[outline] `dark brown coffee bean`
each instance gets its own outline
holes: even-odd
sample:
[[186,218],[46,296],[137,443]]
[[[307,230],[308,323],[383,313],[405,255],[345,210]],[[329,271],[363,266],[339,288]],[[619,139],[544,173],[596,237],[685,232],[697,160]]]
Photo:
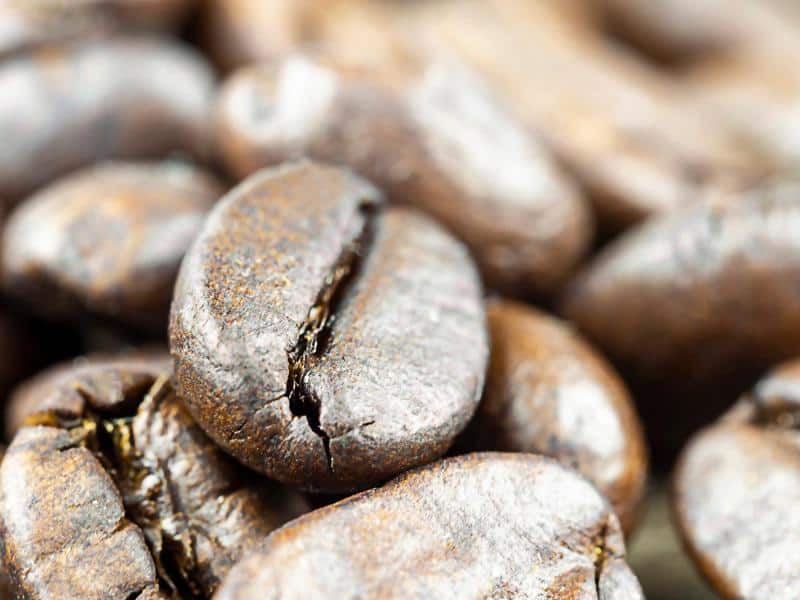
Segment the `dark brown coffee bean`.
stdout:
[[10,440],[25,425],[27,420],[41,413],[52,413],[65,420],[75,420],[90,411],[98,411],[106,415],[121,416],[134,411],[143,389],[147,389],[160,374],[171,372],[172,361],[167,351],[153,350],[115,355],[100,355],[81,357],[50,367],[16,387],[11,394],[5,408],[6,435]]
[[379,186],[395,203],[410,204],[431,214],[468,244],[488,285],[514,295],[545,295],[558,289],[587,250],[593,233],[588,205],[521,124],[509,117],[478,78],[452,64],[436,64],[414,79],[394,88],[375,73],[353,74],[294,56],[274,66],[249,68],[236,74],[225,86],[217,110],[219,143],[230,170],[241,178],[264,166],[303,155],[325,161],[345,164]]
[[[7,565],[20,593],[29,598],[133,598],[152,597],[209,598],[222,578],[243,553],[255,547],[273,529],[306,509],[303,499],[251,475],[223,454],[199,429],[176,398],[164,376],[144,387],[142,378],[134,385],[128,385],[121,396],[107,397],[105,386],[90,387],[85,376],[60,384],[65,396],[75,389],[86,400],[80,413],[44,412],[31,418],[47,425],[23,427],[13,441],[0,470],[0,526]],[[103,378],[98,370],[93,375],[94,382]],[[119,373],[121,381],[132,381]]]
[[697,566],[719,594],[726,598],[786,600],[800,597],[800,519],[797,511],[800,493],[800,362],[794,361],[779,368],[765,378],[720,421],[697,435],[683,453],[675,474],[674,509],[681,532]]
[[668,79],[598,32],[591,32],[572,9],[582,2],[531,2],[527,0],[487,0],[483,2],[350,0],[338,1],[336,10],[316,2],[240,0],[233,2],[211,1],[216,7],[218,33],[212,46],[230,62],[268,60],[293,51],[310,51],[346,64],[366,65],[390,73],[406,69],[410,63],[431,61],[443,56],[460,61],[479,72],[520,120],[538,133],[548,149],[555,154],[585,190],[604,229],[617,231],[649,216],[686,205],[723,182],[751,176],[751,167],[739,144],[732,141],[728,130],[688,109],[682,92]]
[[61,0],[11,0],[0,4],[0,58],[9,53],[33,48],[41,44],[128,29],[159,29],[173,28],[184,18],[194,2],[193,0],[96,0],[77,2],[65,2]]
[[647,458],[643,435],[632,401],[621,379],[598,353],[562,323],[524,305],[504,300],[493,300],[487,305],[491,337],[491,358],[484,395],[476,415],[465,436],[469,445],[477,449],[536,453],[548,455],[584,474],[609,499],[626,531],[631,532],[644,490],[647,474]]
[[271,535],[262,549],[235,567],[220,589],[217,600],[316,598],[575,598],[630,599],[643,598],[637,580],[625,562],[625,548],[618,521],[596,490],[586,481],[552,461],[535,455],[486,453],[452,458],[407,473],[381,488],[361,494],[304,516]]
[[800,275],[800,246],[795,242],[800,228],[800,185],[776,184],[713,204],[699,205],[648,223],[611,245],[587,269],[568,293],[563,311],[615,359],[632,368],[635,373],[664,381],[688,379],[710,381],[735,371],[751,370],[800,352],[800,290],[794,283]]
[[249,466],[279,480],[318,492],[342,492],[366,487],[441,455],[472,416],[481,393],[488,351],[486,327],[478,277],[464,247],[428,219],[407,209],[381,209],[377,190],[348,171],[304,162],[258,173],[235,189],[213,209],[204,229],[183,262],[172,307],[170,334],[179,390],[199,424],[221,446]]
[[207,115],[214,88],[213,73],[201,57],[177,43],[147,38],[123,38],[111,40],[81,43],[23,55],[0,62],[0,139],[15,141],[0,148],[0,201],[9,202],[24,196],[36,188],[73,169],[107,158],[161,158],[172,152],[185,152],[202,159],[207,155]]
[[748,0],[705,0],[699,3],[688,0],[668,0],[655,3],[644,0],[595,0],[591,3],[601,12],[606,21],[597,26],[605,25],[613,32],[659,60],[671,61],[701,58],[711,53],[729,48],[746,36],[746,28],[740,12],[749,10],[753,3]]
[[3,233],[2,264],[2,281],[7,292],[46,316],[71,321],[85,313],[154,332],[165,331],[174,282],[183,255],[199,230],[210,207],[223,193],[219,183],[204,172],[178,163],[135,164],[131,163],[111,163],[89,168],[59,180],[27,200],[12,213]]

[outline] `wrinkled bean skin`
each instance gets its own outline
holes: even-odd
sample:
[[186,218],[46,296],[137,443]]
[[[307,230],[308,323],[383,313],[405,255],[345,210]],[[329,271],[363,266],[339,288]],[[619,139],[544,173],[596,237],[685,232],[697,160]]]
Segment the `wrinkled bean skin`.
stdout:
[[562,311],[615,360],[632,367],[637,375],[710,382],[736,370],[762,369],[776,361],[800,352],[800,295],[794,283],[800,275],[800,206],[797,201],[800,188],[795,184],[774,184],[737,196],[722,198],[717,202],[694,206],[646,224],[615,242],[597,257],[567,292]]
[[589,248],[593,227],[588,205],[520,123],[508,116],[480,79],[453,64],[435,64],[402,86],[391,85],[376,73],[347,71],[294,56],[272,66],[246,68],[232,77],[225,86],[216,109],[221,152],[231,172],[241,179],[261,167],[304,155],[317,160],[345,164],[377,185],[396,203],[413,205],[434,216],[468,244],[488,285],[513,295],[545,296],[559,288]]
[[94,0],[75,2],[65,2],[61,0],[7,0],[0,7],[0,58],[13,52],[28,50],[45,43],[57,42],[80,37],[133,29],[148,29],[158,30],[174,28],[186,15],[195,0]]
[[[139,597],[134,592],[172,597],[209,598],[232,565],[280,524],[306,510],[306,501],[246,472],[225,455],[197,427],[162,375],[153,385],[153,378],[125,371],[121,363],[104,374],[96,363],[92,371],[76,369],[76,378],[51,378],[54,389],[39,389],[40,411],[29,419],[52,425],[23,427],[15,437],[0,471],[0,527],[7,563],[20,593],[31,598],[73,598]],[[67,406],[71,392],[78,392],[84,400],[83,406]],[[114,384],[125,386],[121,395]],[[112,417],[121,413],[133,418]],[[55,558],[42,561],[44,554]]]
[[618,521],[599,494],[585,481],[551,460],[536,455],[487,453],[451,458],[408,472],[381,488],[365,492],[302,517],[270,535],[263,548],[235,567],[220,589],[216,600],[319,598],[528,598],[542,599],[601,598],[605,600],[643,598],[637,581],[625,562],[625,548]]
[[222,187],[213,177],[198,169],[178,163],[109,163],[91,167],[60,179],[33,196],[14,210],[5,226],[0,264],[3,285],[9,294],[32,306],[46,317],[70,321],[83,312],[146,331],[165,332],[174,283],[181,259],[200,228],[210,207],[223,193]]
[[[66,420],[75,420],[90,410],[113,416],[122,416],[135,410],[135,402],[143,389],[147,388],[161,373],[170,373],[172,366],[172,359],[166,350],[151,349],[139,352],[125,353],[117,355],[90,355],[50,367],[16,387],[10,395],[5,410],[6,438],[13,439],[18,430],[23,427],[28,419],[40,413],[52,413]],[[89,405],[87,397],[92,400]]]
[[766,377],[723,418],[697,435],[686,448],[678,464],[674,480],[674,509],[677,523],[687,546],[698,568],[722,597],[785,600],[797,598],[800,593],[800,519],[796,510],[800,497],[800,363],[795,361],[781,366]]
[[381,210],[379,193],[371,185],[342,169],[302,162],[256,173],[217,204],[181,267],[171,312],[170,349],[175,360],[178,389],[199,425],[223,448],[245,464],[276,479],[312,491],[336,493],[362,489],[442,455],[470,419],[479,401],[489,351],[479,279],[464,247],[425,217],[405,209]]
[[545,454],[582,473],[608,498],[627,533],[633,529],[647,480],[647,454],[641,427],[630,397],[621,379],[598,353],[563,323],[530,307],[506,300],[494,299],[489,302],[487,310],[491,335],[491,358],[483,399],[465,437],[475,436],[468,442],[477,449]]
[[0,200],[6,204],[17,200],[66,172],[103,159],[157,159],[181,151],[204,161],[208,153],[207,117],[214,89],[214,74],[201,57],[189,49],[174,42],[142,37],[127,37],[47,48],[0,61],[0,87],[5,91],[0,98],[0,138],[15,141],[0,148]]

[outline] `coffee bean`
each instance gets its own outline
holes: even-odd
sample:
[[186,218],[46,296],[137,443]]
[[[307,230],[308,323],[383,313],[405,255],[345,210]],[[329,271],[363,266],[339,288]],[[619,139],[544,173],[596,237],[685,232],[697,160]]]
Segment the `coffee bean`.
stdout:
[[243,463],[281,481],[319,492],[342,492],[363,488],[442,455],[472,415],[480,397],[488,352],[485,319],[477,275],[464,247],[425,217],[408,209],[381,209],[378,190],[347,171],[303,162],[255,174],[217,204],[183,263],[172,307],[170,334],[179,392],[198,422],[214,440]]
[[552,461],[535,455],[486,453],[448,459],[407,473],[381,488],[358,495],[295,520],[268,538],[264,547],[234,568],[219,590],[218,600],[244,600],[252,598],[580,598],[626,599],[643,598],[637,581],[625,562],[625,548],[618,521],[599,494],[586,481]]
[[86,313],[156,333],[165,331],[174,282],[183,255],[200,228],[208,210],[222,194],[222,188],[216,180],[200,170],[176,163],[112,163],[92,167],[61,179],[30,198],[13,212],[4,230],[1,267],[3,284],[8,293],[33,307],[46,316],[71,321],[81,314]]
[[198,55],[177,43],[147,38],[120,38],[114,40],[85,42],[22,55],[0,62],[0,139],[15,141],[0,148],[0,200],[6,203],[23,197],[34,189],[71,170],[108,158],[161,158],[172,152],[186,152],[203,160],[207,153],[207,114],[214,86],[213,76],[209,67]]
[[476,449],[539,453],[550,456],[584,474],[610,501],[627,533],[632,530],[645,487],[647,472],[647,460],[643,434],[631,399],[621,379],[598,353],[563,323],[527,306],[513,302],[495,299],[487,305],[491,337],[491,358],[484,396],[474,419],[465,435],[468,446]]
[[218,139],[230,170],[241,178],[261,167],[304,155],[320,160],[346,164],[387,192],[391,200],[427,211],[468,244],[488,285],[514,295],[546,295],[558,289],[587,250],[593,233],[588,205],[520,123],[509,117],[478,78],[455,65],[436,64],[397,88],[375,74],[347,72],[294,56],[272,67],[254,67],[239,72],[226,84],[218,106]]
[[674,508],[678,525],[697,566],[721,596],[726,598],[787,599],[800,597],[800,559],[795,549],[800,547],[800,519],[796,509],[800,498],[800,362],[795,360],[769,374],[722,419],[696,436],[684,451],[675,473]]
[[186,15],[194,0],[163,0],[156,2],[149,0],[93,0],[89,2],[64,2],[60,0],[37,0],[33,2],[22,1],[4,2],[0,7],[0,59],[10,53],[33,49],[43,44],[128,29],[161,29],[174,28]]
[[52,413],[65,420],[75,420],[90,411],[99,411],[106,415],[121,416],[134,412],[142,394],[158,376],[171,371],[173,361],[166,351],[153,349],[116,355],[92,355],[78,358],[50,367],[16,387],[10,395],[5,408],[6,435],[10,440],[25,425],[27,420],[41,413]]
[[800,228],[799,185],[775,184],[737,196],[728,197],[715,204],[702,204],[653,221],[612,244],[592,263],[567,293],[563,312],[614,358],[632,369],[633,373],[663,381],[687,379],[711,382],[737,371],[766,368],[767,364],[800,353],[800,293],[793,283],[800,274],[800,248],[795,241]]
[[[255,547],[271,530],[306,509],[303,499],[251,475],[228,458],[197,428],[162,375],[151,386],[129,385],[119,397],[106,397],[106,388],[84,386],[85,377],[60,384],[62,396],[76,390],[85,400],[80,413],[44,412],[30,418],[44,425],[23,427],[15,437],[0,469],[0,530],[7,564],[20,594],[30,598],[106,598],[153,597],[208,598],[243,552]],[[50,397],[60,394],[51,389]]]
[[704,58],[715,52],[728,50],[745,35],[747,27],[743,27],[742,14],[753,13],[749,1],[711,0],[696,3],[689,0],[670,0],[666,2],[652,3],[645,0],[598,0],[594,3],[612,32],[658,60],[670,63]]

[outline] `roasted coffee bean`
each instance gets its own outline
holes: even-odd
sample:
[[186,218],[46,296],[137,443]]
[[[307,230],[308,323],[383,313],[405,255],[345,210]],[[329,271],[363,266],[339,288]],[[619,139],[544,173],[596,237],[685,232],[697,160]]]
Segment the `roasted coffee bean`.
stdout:
[[800,353],[800,297],[792,282],[800,273],[800,254],[796,239],[800,226],[799,186],[792,184],[771,184],[743,194],[717,198],[717,202],[695,206],[655,220],[616,241],[595,259],[567,292],[562,311],[617,365],[637,398],[655,464],[668,468],[690,435],[725,411],[737,396],[747,389],[768,364]]
[[69,321],[85,313],[154,332],[165,332],[174,281],[183,255],[199,230],[210,207],[223,193],[220,183],[202,171],[179,163],[112,163],[92,167],[61,179],[24,202],[11,215],[4,231],[0,267],[5,290],[46,316]]
[[626,531],[631,532],[644,490],[647,472],[647,459],[642,430],[630,397],[621,379],[599,354],[564,324],[528,306],[504,300],[493,300],[487,305],[491,339],[491,356],[484,396],[474,419],[465,434],[465,443],[476,449],[546,454],[583,473],[609,499]]
[[40,413],[51,413],[67,420],[74,419],[91,411],[99,411],[107,415],[121,416],[134,411],[143,390],[151,385],[158,376],[171,371],[172,361],[166,350],[151,349],[143,351],[123,353],[118,355],[92,355],[78,358],[50,367],[16,387],[10,395],[5,408],[6,435],[10,441],[29,419]]
[[25,54],[0,62],[0,139],[14,141],[0,147],[0,201],[7,203],[21,198],[36,188],[73,169],[107,158],[161,158],[172,152],[184,152],[201,159],[207,157],[207,116],[214,88],[213,73],[201,57],[177,43],[147,38],[120,38],[115,40],[86,42]]
[[441,59],[457,60],[479,72],[520,120],[537,134],[579,182],[594,205],[603,230],[617,231],[651,215],[693,203],[698,196],[752,177],[752,168],[726,128],[716,126],[716,120],[701,119],[671,79],[579,21],[565,5],[577,3],[515,0],[401,2],[381,0],[339,0],[333,10],[329,4],[280,0],[242,0],[230,2],[212,1],[217,7],[219,32],[214,47],[227,57],[239,55],[234,62],[268,60],[295,50],[309,51],[344,64],[366,65],[383,73],[404,72],[411,64]]
[[628,599],[643,598],[637,580],[625,562],[625,547],[617,519],[591,484],[556,463],[536,455],[487,453],[451,458],[407,473],[381,488],[363,493],[304,516],[271,535],[262,549],[236,566],[220,588],[217,600],[243,600],[259,598],[525,598],[558,599],[577,598]]
[[185,16],[195,0],[95,0],[75,2],[65,2],[61,0],[9,0],[0,4],[0,58],[9,53],[33,49],[41,44],[129,29],[163,29],[175,27]]
[[171,312],[170,339],[179,391],[197,421],[214,440],[243,463],[281,481],[319,492],[345,492],[378,483],[412,466],[426,463],[443,454],[471,417],[481,394],[488,352],[487,333],[478,277],[465,248],[426,217],[406,209],[381,207],[379,191],[349,171],[302,162],[255,174],[216,205],[181,268]]
[[796,243],[800,228],[800,185],[774,183],[738,196],[722,198],[717,202],[695,206],[647,223],[609,246],[577,280],[567,293],[563,311],[616,360],[633,367],[635,372],[665,381],[686,378],[713,382],[718,377],[736,371],[766,368],[767,364],[800,353],[800,290],[793,284],[800,273],[800,246]]
[[769,374],[722,419],[696,436],[683,453],[675,474],[674,508],[680,530],[697,566],[719,594],[725,598],[788,600],[800,597],[800,518],[797,511],[800,494],[800,363],[795,360]]
[[727,50],[747,36],[747,25],[742,18],[742,11],[747,11],[753,3],[749,0],[705,0],[698,2],[691,0],[663,0],[659,2],[651,2],[647,0],[593,0],[589,3],[602,10],[600,15],[606,19],[605,25],[613,32],[657,59],[670,62],[704,57],[711,53]]
[[[222,453],[194,424],[163,375],[146,387],[144,378],[124,388],[122,395],[105,396],[106,387],[85,385],[85,377],[59,384],[65,396],[76,390],[85,400],[79,412],[43,412],[30,419],[46,425],[23,427],[15,437],[0,469],[0,526],[6,563],[20,594],[30,598],[209,598],[234,562],[280,524],[305,510],[303,499],[247,472]],[[93,379],[103,378],[97,371]]]
[[276,65],[248,68],[235,75],[224,88],[218,108],[218,139],[230,171],[241,178],[265,166],[298,156],[345,164],[380,187],[396,203],[413,205],[436,217],[469,246],[488,285],[513,295],[545,295],[559,288],[588,249],[592,235],[592,222],[588,205],[521,124],[508,117],[480,80],[464,69],[440,63],[429,68],[417,78],[398,87],[364,71],[356,74],[326,66],[295,56]]

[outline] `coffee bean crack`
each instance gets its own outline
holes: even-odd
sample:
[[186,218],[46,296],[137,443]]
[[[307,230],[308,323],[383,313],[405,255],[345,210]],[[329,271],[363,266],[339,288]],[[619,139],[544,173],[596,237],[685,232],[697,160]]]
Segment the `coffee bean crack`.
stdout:
[[360,206],[360,210],[365,217],[363,227],[357,236],[344,247],[332,269],[325,279],[316,299],[300,329],[297,341],[287,355],[289,370],[286,392],[292,414],[296,417],[305,417],[309,427],[322,441],[328,470],[334,472],[334,461],[330,445],[331,437],[321,425],[321,402],[312,389],[306,385],[307,374],[323,357],[332,340],[331,327],[336,317],[336,311],[347,290],[356,279],[374,238],[375,206],[365,203]]
[[[133,416],[110,418],[88,411],[82,419],[67,419],[56,413],[40,413],[28,419],[26,425],[49,425],[66,429],[72,441],[71,447],[84,447],[91,451],[113,479],[122,496],[126,517],[120,525],[131,522],[141,528],[155,564],[161,588],[168,591],[169,598],[193,600],[205,597],[200,583],[194,580],[197,567],[194,531],[197,527],[182,510],[169,475],[156,459],[143,453],[137,448],[132,426]],[[164,376],[156,380],[152,386],[141,390],[141,395],[133,405],[137,406],[150,397],[156,404],[168,395],[168,378]],[[91,393],[79,387],[75,390],[85,397],[87,406],[91,404]]]

